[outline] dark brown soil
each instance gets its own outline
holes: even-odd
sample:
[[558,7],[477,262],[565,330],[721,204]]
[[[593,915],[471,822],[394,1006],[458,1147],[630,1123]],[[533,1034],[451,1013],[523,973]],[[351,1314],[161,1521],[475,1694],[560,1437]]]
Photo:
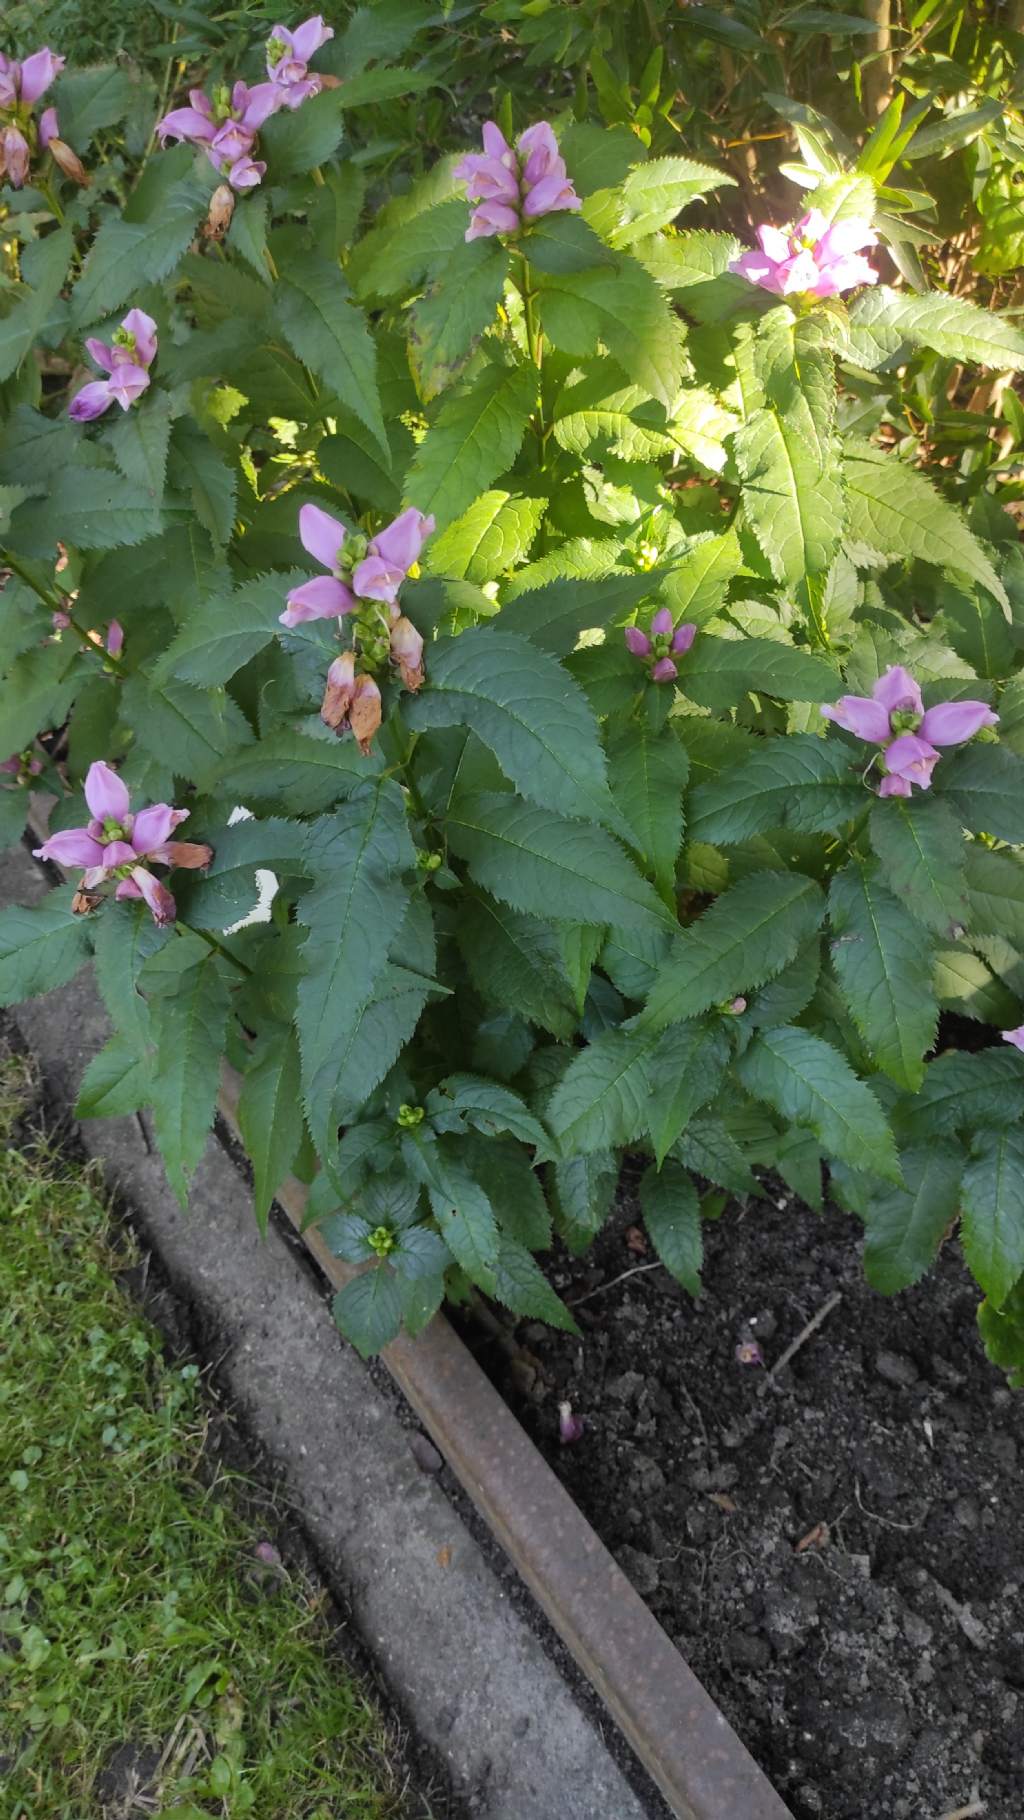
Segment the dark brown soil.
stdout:
[[[635,1251],[637,1208],[627,1191],[615,1220],[587,1260],[556,1260],[553,1279],[568,1300],[601,1291],[575,1308],[583,1341],[531,1324],[519,1327],[514,1351],[475,1337],[478,1350],[566,1485],[801,1820],[940,1820],[983,1800],[985,1820],[1023,1820],[1024,1799],[1024,1400],[985,1359],[975,1328],[976,1293],[954,1244],[921,1286],[888,1301],[862,1282],[858,1222],[832,1212],[822,1220],[780,1191],[707,1227],[706,1291],[698,1306],[659,1268],[612,1280],[654,1255]],[[837,1290],[842,1298],[776,1379],[767,1371]],[[556,1405],[562,1398],[586,1419],[582,1438],[560,1446]],[[757,1338],[767,1366],[738,1363],[736,1347]]]

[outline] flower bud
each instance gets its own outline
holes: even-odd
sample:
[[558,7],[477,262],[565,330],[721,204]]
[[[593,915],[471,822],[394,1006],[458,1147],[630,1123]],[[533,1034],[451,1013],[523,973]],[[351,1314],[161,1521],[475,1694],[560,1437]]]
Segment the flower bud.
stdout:
[[650,641],[640,628],[635,626],[627,626],[624,631],[624,637],[626,645],[631,654],[638,657],[647,657],[651,651]]
[[567,1400],[559,1403],[559,1434],[560,1442],[564,1445],[571,1445],[580,1439],[584,1429],[584,1422],[582,1417],[573,1413],[571,1403]]
[[211,198],[207,217],[202,229],[203,236],[208,239],[219,241],[223,239],[231,223],[235,205],[235,194],[229,184],[220,184],[215,190]]
[[348,650],[334,660],[328,670],[326,687],[321,710],[321,718],[327,726],[339,731],[346,724],[354,693],[354,653]]
[[673,630],[673,621],[671,612],[666,606],[656,611],[651,623],[651,633],[657,637],[669,636]]
[[390,651],[391,661],[398,666],[403,684],[409,690],[415,692],[421,687],[424,680],[424,670],[422,660],[424,644],[423,638],[407,617],[401,616],[392,624],[390,636]]
[[660,659],[653,665],[650,673],[653,681],[658,682],[666,681],[675,679],[678,673],[676,665],[668,656]]
[[106,637],[105,645],[108,655],[118,658],[124,646],[124,629],[116,619],[112,619],[109,624]]
[[59,137],[51,137],[46,148],[63,174],[82,187],[90,187],[92,180],[75,151]]
[[356,678],[352,703],[349,714],[349,724],[364,755],[368,755],[372,747],[373,738],[381,724],[382,714],[380,690],[373,677],[363,674]]
[[697,628],[694,623],[683,623],[674,632],[671,643],[671,650],[677,654],[685,653],[690,649],[695,639]]

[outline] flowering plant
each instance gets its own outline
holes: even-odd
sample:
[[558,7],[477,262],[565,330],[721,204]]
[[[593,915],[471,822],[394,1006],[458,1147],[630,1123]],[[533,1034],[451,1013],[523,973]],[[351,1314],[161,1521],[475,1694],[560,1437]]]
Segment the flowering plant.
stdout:
[[[916,1281],[955,1229],[984,1297],[980,1321],[993,1357],[1024,1369],[1024,585],[1006,451],[976,410],[973,440],[935,452],[951,385],[1024,370],[1024,338],[1013,320],[945,291],[906,285],[891,119],[811,173],[798,225],[734,232],[733,178],[619,123],[498,113],[477,149],[395,163],[387,135],[352,123],[405,92],[428,113],[434,65],[370,67],[363,8],[336,38],[319,17],[277,27],[228,85],[210,81],[164,113],[137,182],[59,188],[6,218],[15,257],[0,343],[4,670],[0,701],[0,827],[17,839],[34,788],[53,805],[37,857],[70,873],[37,910],[0,916],[0,988],[7,1002],[66,982],[91,955],[114,1028],[81,1085],[83,1116],[149,1108],[172,1183],[184,1199],[208,1135],[223,1058],[242,1070],[240,1113],[261,1221],[286,1174],[302,1174],[329,1244],[363,1268],[336,1305],[342,1329],[369,1352],[474,1286],[521,1314],[573,1324],[539,1263],[554,1238],[582,1250],[610,1213],[623,1150],[644,1157],[640,1204],[656,1255],[697,1294],[708,1186],[744,1197],[767,1169],[816,1206],[828,1190],[862,1217],[869,1279],[887,1293]],[[90,113],[47,51],[60,141],[89,165]],[[42,91],[32,60],[2,66],[1,104],[13,121]],[[78,388],[83,347],[105,376]]]

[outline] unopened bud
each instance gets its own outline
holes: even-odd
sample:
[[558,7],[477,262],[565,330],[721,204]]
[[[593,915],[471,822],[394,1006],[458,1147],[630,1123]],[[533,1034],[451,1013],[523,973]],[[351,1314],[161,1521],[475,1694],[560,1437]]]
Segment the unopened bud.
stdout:
[[573,1413],[571,1403],[567,1401],[563,1401],[558,1404],[559,1416],[559,1434],[560,1442],[564,1445],[571,1445],[580,1439],[584,1429],[584,1422],[582,1417]]
[[422,659],[424,644],[423,638],[407,617],[400,616],[391,627],[390,638],[390,654],[392,662],[398,666],[404,686],[411,691],[418,691],[424,680],[424,671]]
[[765,1361],[761,1347],[756,1340],[751,1339],[738,1343],[735,1349],[735,1357],[738,1363],[744,1366],[764,1366]]
[[346,651],[332,662],[327,673],[326,686],[321,709],[321,718],[325,724],[336,730],[341,730],[347,721],[354,693],[354,652]]
[[91,177],[74,151],[68,144],[58,137],[54,137],[49,140],[47,149],[62,173],[81,187],[89,187],[92,181]]
[[202,229],[203,236],[208,239],[219,241],[223,239],[231,223],[235,205],[235,194],[229,184],[221,184],[215,190],[211,198],[207,218]]
[[382,711],[380,691],[374,679],[367,675],[360,675],[356,680],[351,708],[349,714],[349,724],[364,755],[370,755],[373,738],[381,725]]
[[425,1108],[404,1103],[400,1105],[397,1117],[397,1122],[400,1128],[407,1129],[413,1129],[421,1124],[425,1116]]
[[738,995],[728,1004],[728,1010],[731,1015],[740,1015],[747,1010],[747,1000],[743,995]]

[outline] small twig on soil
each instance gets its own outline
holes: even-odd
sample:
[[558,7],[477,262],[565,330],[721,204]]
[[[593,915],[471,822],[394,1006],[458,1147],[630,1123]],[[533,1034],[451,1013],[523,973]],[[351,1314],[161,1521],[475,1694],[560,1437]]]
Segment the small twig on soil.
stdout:
[[806,1342],[817,1330],[842,1299],[842,1292],[836,1291],[826,1301],[786,1349],[767,1374],[767,1381],[772,1381],[777,1377]]
[[898,1531],[912,1532],[922,1527],[920,1522],[911,1524],[903,1523],[884,1517],[871,1511],[863,1504],[860,1493],[859,1481],[855,1480],[855,1496],[857,1504],[863,1514],[871,1520]]
[[631,1277],[639,1273],[666,1268],[661,1262],[654,1262],[633,1267],[610,1281],[601,1285],[581,1296],[568,1299],[566,1305],[571,1307],[580,1305],[616,1286]]
[[986,1810],[986,1803],[979,1799],[973,1799],[971,1802],[939,1817],[938,1820],[975,1820],[975,1816],[982,1816]]

